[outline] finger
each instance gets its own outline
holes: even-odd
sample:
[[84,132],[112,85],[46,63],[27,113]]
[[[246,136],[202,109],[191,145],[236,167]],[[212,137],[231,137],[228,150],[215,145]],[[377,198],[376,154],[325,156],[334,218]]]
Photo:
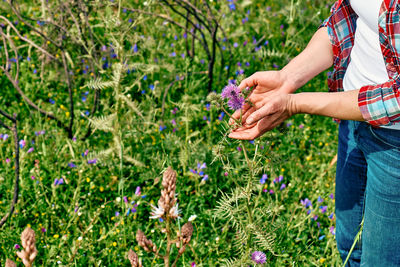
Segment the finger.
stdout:
[[272,106],[269,101],[266,104],[259,109],[252,113],[246,120],[246,124],[250,124],[249,125],[257,122],[266,116],[271,115],[272,111]]
[[245,140],[253,140],[262,134],[259,130],[258,127],[259,126],[253,126],[253,127],[246,129],[242,131],[236,131],[232,132],[227,136],[234,139]]
[[232,118],[230,118],[228,123],[231,125],[233,125],[235,123],[234,119],[238,120],[240,119],[240,115],[241,113],[244,114],[250,107],[251,109],[251,105],[249,103],[245,103],[242,108],[242,109],[237,110],[232,114]]
[[254,113],[257,109],[256,107],[252,107],[246,111],[242,116],[242,124],[246,122],[247,118]]
[[258,77],[257,73],[254,73],[254,74],[250,76],[243,80],[242,81],[238,86],[241,91],[247,87],[249,87],[249,88],[257,86],[258,82],[257,77]]

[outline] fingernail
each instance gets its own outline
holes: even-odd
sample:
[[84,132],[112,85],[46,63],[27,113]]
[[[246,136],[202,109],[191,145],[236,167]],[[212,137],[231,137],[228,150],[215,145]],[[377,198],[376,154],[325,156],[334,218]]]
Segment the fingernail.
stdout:
[[246,121],[246,123],[250,125],[251,124],[253,123],[253,118],[249,117]]

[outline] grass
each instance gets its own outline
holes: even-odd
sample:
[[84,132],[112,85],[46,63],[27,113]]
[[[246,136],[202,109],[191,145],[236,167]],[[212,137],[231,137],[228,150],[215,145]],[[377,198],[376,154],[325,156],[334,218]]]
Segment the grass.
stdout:
[[[219,200],[234,189],[247,184],[248,168],[238,141],[226,139],[227,115],[222,118],[221,111],[207,105],[207,66],[205,53],[198,44],[192,61],[186,53],[182,30],[163,20],[120,10],[122,26],[107,22],[120,3],[107,3],[94,17],[95,32],[108,50],[101,53],[113,67],[100,69],[98,75],[104,82],[115,79],[115,67],[126,60],[131,67],[123,72],[118,82],[101,90],[100,110],[89,119],[84,113],[90,110],[95,86],[88,83],[93,79],[89,72],[84,73],[88,61],[78,50],[72,55],[76,122],[72,140],[52,121],[31,110],[3,75],[0,82],[4,92],[0,97],[0,108],[19,115],[19,137],[27,142],[21,150],[21,175],[19,201],[14,214],[0,231],[0,263],[9,258],[17,261],[15,244],[20,244],[20,234],[28,224],[36,232],[38,255],[34,266],[128,266],[127,251],[133,249],[146,266],[159,266],[163,263],[138,247],[135,232],[140,229],[159,246],[165,243],[161,222],[149,219],[152,204],[156,204],[160,195],[162,171],[170,165],[179,173],[176,188],[182,213],[176,227],[182,226],[190,216],[195,215],[193,236],[190,246],[180,259],[177,266],[216,266],[240,254],[234,244],[236,231],[230,220],[215,216]],[[331,228],[335,226],[334,207],[334,159],[337,143],[337,125],[329,118],[297,114],[283,125],[251,143],[243,143],[251,159],[257,151],[257,161],[253,181],[257,209],[253,210],[274,237],[273,253],[251,241],[251,248],[267,253],[267,266],[337,266],[340,262]],[[321,21],[329,15],[328,1],[265,1],[213,2],[213,8],[219,11],[220,22],[229,38],[224,42],[219,34],[223,46],[231,46],[233,63],[228,77],[217,55],[213,90],[220,92],[230,79],[237,79],[242,72],[246,77],[259,70],[279,69],[304,48]],[[27,62],[28,49],[21,47],[21,72],[19,82],[29,97],[67,122],[69,118],[67,88],[60,78],[61,70],[50,64],[45,70],[41,80],[40,59],[33,53]],[[9,207],[13,190],[13,139],[0,140],[0,214],[5,214]],[[327,91],[324,72],[299,91]],[[158,4],[120,1],[121,5],[156,13],[162,11]],[[28,1],[20,6],[27,16],[40,16],[40,3]],[[4,2],[0,7],[12,21],[17,20]],[[92,135],[87,140],[80,140],[91,122]],[[206,163],[203,176],[195,173],[198,163]],[[309,198],[313,207],[306,208],[300,201]],[[264,173],[270,178],[263,185],[258,181]],[[19,23],[17,28],[30,35],[28,29]],[[55,179],[61,178],[64,184],[55,185]],[[5,128],[0,133],[12,135]],[[136,43],[138,52],[130,50]],[[233,2],[236,10],[228,9]],[[124,26],[131,27],[123,34]],[[280,176],[284,177],[282,181],[274,180]],[[269,213],[261,216],[259,210]],[[170,16],[179,21],[175,13]],[[209,178],[202,182],[205,173]]]

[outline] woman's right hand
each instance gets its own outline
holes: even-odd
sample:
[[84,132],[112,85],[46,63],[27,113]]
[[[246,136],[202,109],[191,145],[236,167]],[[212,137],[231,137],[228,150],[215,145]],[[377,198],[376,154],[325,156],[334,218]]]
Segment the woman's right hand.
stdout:
[[[264,71],[262,72],[257,72],[245,79],[240,83],[239,88],[242,92],[246,88],[253,88],[246,102],[241,110],[237,110],[232,116],[235,120],[240,120],[240,115],[242,111],[242,125],[246,120],[253,112],[262,107],[271,96],[277,93],[282,93],[287,94],[295,92],[297,88],[294,85],[283,71]],[[232,125],[235,121],[231,118],[229,122]]]

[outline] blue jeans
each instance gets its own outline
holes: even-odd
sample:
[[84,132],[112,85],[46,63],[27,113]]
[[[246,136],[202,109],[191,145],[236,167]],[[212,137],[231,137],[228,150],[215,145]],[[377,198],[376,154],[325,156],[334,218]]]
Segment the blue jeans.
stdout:
[[382,266],[386,267],[393,266],[400,266],[400,130],[396,130],[384,128],[375,128],[364,122],[350,121],[341,121],[339,128],[339,139],[335,197],[336,227],[336,236],[338,249],[343,261],[345,260],[356,236],[360,228],[360,224],[364,215],[364,225],[361,240],[356,246],[346,266]]

